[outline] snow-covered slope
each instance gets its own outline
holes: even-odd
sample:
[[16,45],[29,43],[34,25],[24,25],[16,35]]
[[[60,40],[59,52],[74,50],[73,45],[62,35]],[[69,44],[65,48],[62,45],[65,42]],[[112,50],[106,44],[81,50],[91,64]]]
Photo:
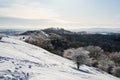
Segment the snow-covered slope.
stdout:
[[94,68],[86,66],[85,65],[81,66],[79,70],[76,69],[76,67],[73,62],[59,56],[52,54],[49,52],[43,49],[30,44],[26,43],[22,41],[9,38],[5,37],[3,37],[1,41],[0,39],[0,80],[120,80],[120,79],[112,76],[104,72],[98,70]]

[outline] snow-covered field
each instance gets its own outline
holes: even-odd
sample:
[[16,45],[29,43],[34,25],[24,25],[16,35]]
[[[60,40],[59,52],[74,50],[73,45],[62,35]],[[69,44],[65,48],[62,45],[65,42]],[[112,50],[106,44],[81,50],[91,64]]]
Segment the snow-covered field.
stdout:
[[77,70],[75,65],[73,62],[59,56],[53,54],[43,49],[30,44],[24,42],[19,40],[5,37],[3,37],[1,41],[0,39],[0,80],[120,80],[120,79],[112,76],[102,71],[100,71],[92,67],[84,66],[86,65],[81,66],[79,70]]

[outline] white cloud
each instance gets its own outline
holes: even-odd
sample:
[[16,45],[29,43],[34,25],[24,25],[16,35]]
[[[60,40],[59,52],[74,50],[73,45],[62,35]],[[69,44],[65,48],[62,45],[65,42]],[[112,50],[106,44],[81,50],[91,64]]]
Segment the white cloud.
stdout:
[[48,5],[38,2],[32,0],[28,0],[18,1],[14,0],[14,3],[10,4],[12,5],[8,7],[3,7],[5,8],[1,7],[0,10],[0,16],[10,17],[24,19],[33,19],[31,20],[36,19],[34,20],[38,19],[37,20],[45,19],[55,23],[66,23],[66,21],[62,20],[59,15],[54,8],[49,5]]
[[6,16],[19,18],[32,19],[47,19],[45,18],[50,19],[59,17],[58,16],[54,11],[54,10],[45,5],[41,4],[34,3],[29,5],[15,4],[10,7],[2,8],[0,8],[0,15],[2,16]]
[[[0,0],[0,18],[3,17],[5,18],[4,23],[1,18],[0,20],[3,22],[0,22],[0,25],[17,26],[38,26],[39,29],[39,26],[56,27],[62,27],[67,29],[70,28],[88,28],[96,26],[120,26],[119,22],[120,20],[120,18],[118,14],[117,17],[112,17],[109,15],[103,15],[96,12],[97,13],[93,13],[94,11],[95,10],[91,11],[90,12],[91,8],[90,6],[90,10],[86,3],[86,6],[83,0],[74,0],[76,1],[70,0],[21,0]],[[12,19],[15,18],[17,19]],[[8,21],[7,19],[8,17]],[[24,27],[20,27],[22,28]]]

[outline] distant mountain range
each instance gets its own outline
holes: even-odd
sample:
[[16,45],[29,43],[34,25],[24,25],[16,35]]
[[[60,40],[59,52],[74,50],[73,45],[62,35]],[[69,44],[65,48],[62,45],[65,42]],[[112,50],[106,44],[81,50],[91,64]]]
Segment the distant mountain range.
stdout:
[[15,35],[20,34],[26,31],[27,30],[19,29],[0,29],[0,34],[9,35]]
[[94,28],[84,29],[70,30],[71,31],[67,30],[66,30],[62,28],[46,28],[48,29],[36,30],[30,30],[16,29],[0,29],[0,34],[4,34],[9,35],[19,34],[23,33],[23,35],[25,35],[36,32],[37,33],[39,33],[41,31],[48,33],[52,33],[63,34],[76,34],[74,33],[79,34],[109,34],[116,33],[120,33],[120,28]]
[[120,28],[88,28],[90,29],[85,29],[73,30],[73,31],[77,32],[81,32],[94,33],[120,33]]

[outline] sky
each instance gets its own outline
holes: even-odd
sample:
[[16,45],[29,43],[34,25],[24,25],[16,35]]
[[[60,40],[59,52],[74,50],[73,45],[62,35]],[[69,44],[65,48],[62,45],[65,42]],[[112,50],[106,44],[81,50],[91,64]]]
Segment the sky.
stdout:
[[68,29],[72,29],[91,28],[120,28],[120,0],[0,0],[0,28],[8,28],[15,29],[13,28],[20,29],[42,29],[50,27],[55,27]]

